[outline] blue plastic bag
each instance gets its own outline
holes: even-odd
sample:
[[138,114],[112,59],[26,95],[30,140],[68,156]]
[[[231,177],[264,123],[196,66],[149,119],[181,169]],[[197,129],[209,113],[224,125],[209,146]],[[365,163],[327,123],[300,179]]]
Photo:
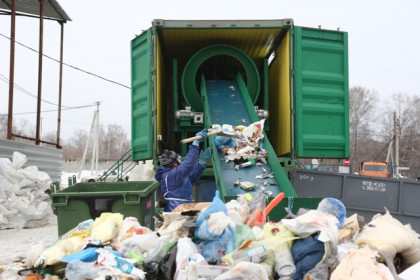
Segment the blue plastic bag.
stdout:
[[[88,248],[83,250],[76,253],[63,258],[59,261],[63,262],[68,263],[73,260],[79,260],[83,262],[93,262],[97,260],[99,254],[95,251],[99,248],[95,247],[90,247]],[[123,257],[122,256],[119,252],[104,248],[104,250],[106,250],[110,252],[119,257]]]
[[221,199],[219,191],[217,191],[210,206],[201,213],[196,220],[197,226],[195,232],[195,236],[201,240],[204,245],[202,250],[202,254],[206,261],[211,262],[215,261],[219,263],[221,260],[222,254],[228,254],[234,250],[235,242],[235,230],[229,227],[225,228],[222,234],[218,235],[214,233],[209,230],[207,220],[210,215],[217,212],[223,212],[227,217],[227,210],[225,205]]
[[199,215],[196,220],[197,227],[198,226],[200,226],[203,222],[209,215],[213,213],[222,211],[223,212],[227,215],[227,210],[225,205],[221,199],[220,198],[220,193],[217,189],[216,192],[212,202],[210,206],[202,212]]
[[220,149],[225,147],[230,148],[235,148],[236,146],[236,142],[233,138],[224,136],[217,136],[214,142],[215,142],[216,147],[220,150]]
[[223,255],[231,253],[235,248],[235,232],[231,227],[227,227],[222,234],[218,238],[214,240],[204,241],[204,245],[202,251],[202,255],[208,263],[220,263]]
[[333,198],[325,198],[321,200],[321,201],[318,205],[317,210],[326,213],[334,215],[338,220],[339,222],[339,228],[340,230],[343,226],[346,216],[346,209],[342,202],[340,200]]

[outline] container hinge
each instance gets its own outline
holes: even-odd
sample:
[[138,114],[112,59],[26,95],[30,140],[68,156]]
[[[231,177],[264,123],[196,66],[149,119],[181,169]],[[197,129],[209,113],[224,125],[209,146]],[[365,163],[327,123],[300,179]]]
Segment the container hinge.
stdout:
[[293,26],[294,22],[293,19],[289,18],[285,18],[287,19],[283,19],[283,25],[288,26]]
[[155,19],[153,23],[154,26],[162,26],[164,21],[163,19]]

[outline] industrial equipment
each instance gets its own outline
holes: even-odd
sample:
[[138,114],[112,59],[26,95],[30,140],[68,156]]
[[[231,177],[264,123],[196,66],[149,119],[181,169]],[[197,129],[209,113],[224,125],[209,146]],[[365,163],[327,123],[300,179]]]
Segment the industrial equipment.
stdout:
[[274,20],[153,20],[152,26],[131,41],[132,93],[132,160],[156,159],[163,149],[171,149],[185,155],[188,145],[180,145],[180,140],[194,135],[197,131],[215,124],[247,125],[265,118],[265,135],[263,146],[267,153],[267,165],[236,170],[233,162],[226,163],[221,153],[214,144],[214,136],[210,137],[210,144],[213,150],[213,171],[215,184],[224,197],[232,197],[247,191],[235,186],[233,182],[240,178],[247,181],[254,181],[262,169],[270,170],[274,176],[265,184],[268,192],[274,196],[281,191],[291,198],[297,196],[287,176],[287,168],[292,167],[296,158],[348,158],[350,153],[349,140],[348,99],[348,52],[346,32],[300,27],[294,25],[292,19]]

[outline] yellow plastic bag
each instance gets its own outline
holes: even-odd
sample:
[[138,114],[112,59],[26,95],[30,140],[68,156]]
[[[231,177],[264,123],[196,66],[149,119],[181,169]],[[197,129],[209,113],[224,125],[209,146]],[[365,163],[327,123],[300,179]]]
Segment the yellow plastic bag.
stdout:
[[101,213],[100,217],[96,218],[91,231],[91,237],[94,239],[99,240],[103,243],[107,242],[118,236],[123,224],[123,215],[119,213]]

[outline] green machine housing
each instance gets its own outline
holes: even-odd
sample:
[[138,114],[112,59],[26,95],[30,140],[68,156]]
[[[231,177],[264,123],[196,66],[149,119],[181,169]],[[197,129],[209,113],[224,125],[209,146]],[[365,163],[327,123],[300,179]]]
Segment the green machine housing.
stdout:
[[[132,125],[131,129],[132,157],[134,161],[153,159],[155,163],[163,149],[172,149],[185,156],[188,145],[181,145],[179,140],[192,136],[201,129],[210,127],[209,104],[205,91],[205,80],[220,81],[235,80],[245,94],[244,100],[251,120],[265,118],[265,132],[271,148],[268,155],[285,166],[291,166],[295,158],[346,158],[350,157],[349,132],[348,72],[348,37],[346,32],[295,26],[292,19],[272,20],[167,20],[157,19],[152,22],[152,26],[131,41],[131,72],[132,90],[131,101]],[[292,190],[288,196],[295,196]]]

